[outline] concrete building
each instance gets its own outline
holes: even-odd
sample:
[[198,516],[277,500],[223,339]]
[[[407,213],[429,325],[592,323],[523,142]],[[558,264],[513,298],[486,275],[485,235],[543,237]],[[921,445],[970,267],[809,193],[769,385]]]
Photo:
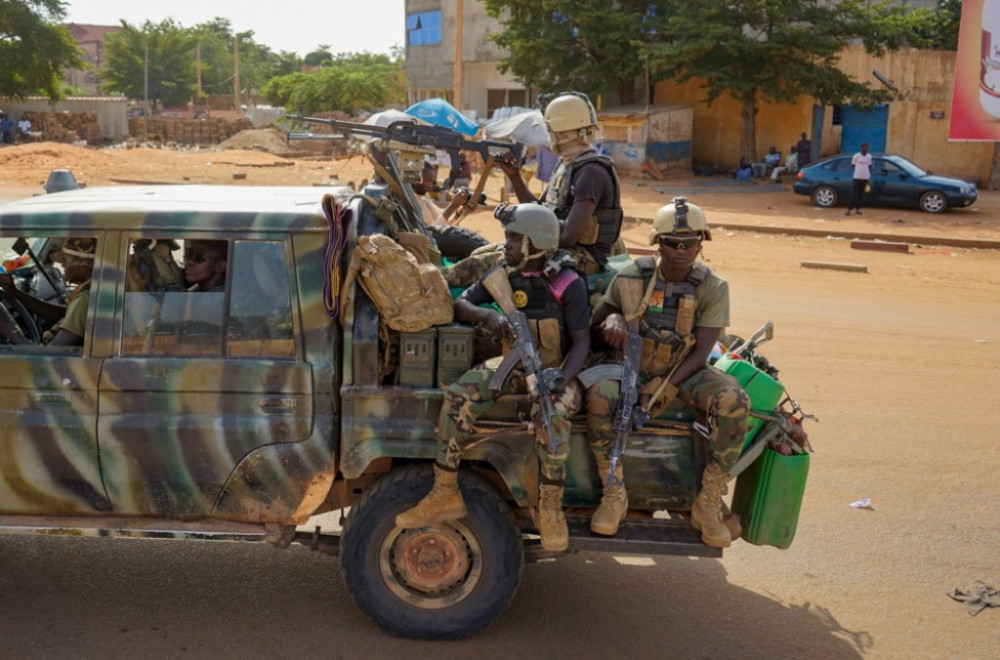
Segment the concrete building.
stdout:
[[97,72],[106,62],[105,46],[104,42],[107,35],[117,32],[118,26],[85,25],[70,23],[64,25],[75,40],[78,46],[83,52],[82,58],[86,64],[86,69],[69,69],[65,71],[66,83],[79,91],[80,95],[87,96],[96,96],[104,93],[99,88],[100,79]]
[[508,106],[531,107],[534,101],[530,91],[508,74],[501,74],[496,66],[504,53],[487,38],[490,34],[500,31],[500,22],[488,17],[480,0],[405,0],[406,24],[405,71],[411,86],[407,99],[409,103],[440,96],[455,105],[454,92],[456,56],[456,32],[459,27],[457,8],[462,5],[460,65],[461,74],[460,109],[472,118],[489,119],[497,108]]

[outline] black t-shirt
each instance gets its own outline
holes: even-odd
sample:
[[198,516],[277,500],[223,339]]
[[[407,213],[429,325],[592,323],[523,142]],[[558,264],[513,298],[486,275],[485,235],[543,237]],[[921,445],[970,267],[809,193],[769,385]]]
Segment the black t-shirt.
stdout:
[[[590,318],[589,295],[586,282],[583,277],[577,275],[573,281],[566,287],[560,301],[565,319],[567,331],[589,330],[590,324]],[[462,293],[461,298],[475,305],[491,304],[495,301],[480,279]]]

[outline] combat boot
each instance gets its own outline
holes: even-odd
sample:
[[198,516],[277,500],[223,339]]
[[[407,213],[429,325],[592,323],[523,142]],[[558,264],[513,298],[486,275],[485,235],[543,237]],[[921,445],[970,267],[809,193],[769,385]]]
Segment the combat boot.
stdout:
[[724,501],[721,506],[724,523],[729,531],[732,541],[740,538],[742,530],[741,523],[741,517],[731,511]]
[[563,487],[554,485],[544,484],[540,486],[540,494],[538,512],[538,529],[541,539],[542,548],[549,551],[565,551],[568,547],[568,530],[562,507]]
[[446,522],[456,520],[466,516],[468,512],[458,486],[458,471],[444,470],[435,464],[434,469],[435,480],[431,491],[414,507],[397,515],[395,521],[397,526],[406,529],[412,529],[427,526],[437,522]]
[[724,521],[722,509],[722,496],[727,492],[726,481],[727,476],[718,465],[713,463],[706,467],[702,480],[702,487],[697,495],[691,511],[691,521],[694,528],[701,531],[702,541],[707,545],[720,548],[726,548],[730,546],[733,538]]
[[628,503],[627,494],[623,481],[623,469],[620,462],[616,463],[612,485],[608,486],[608,478],[610,471],[610,459],[603,455],[595,455],[598,470],[604,490],[601,502],[591,519],[590,530],[599,535],[614,536],[618,531],[620,523],[626,518],[628,510]]

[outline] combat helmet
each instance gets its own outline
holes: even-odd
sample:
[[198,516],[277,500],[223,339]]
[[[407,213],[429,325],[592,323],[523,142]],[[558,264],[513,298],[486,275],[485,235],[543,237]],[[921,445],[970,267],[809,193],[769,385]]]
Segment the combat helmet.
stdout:
[[505,229],[526,236],[536,250],[543,251],[555,250],[559,247],[560,229],[559,222],[554,212],[546,206],[533,202],[514,205],[502,204],[495,209],[494,216],[500,220]]
[[586,95],[578,92],[563,93],[548,103],[544,112],[544,119],[549,130],[556,133],[575,130],[597,125],[596,112]]
[[706,241],[711,240],[711,235],[705,214],[699,206],[687,203],[686,197],[675,197],[672,202],[660,208],[654,216],[649,236],[649,245],[657,245],[658,237],[663,234],[676,235],[691,233],[697,233]]

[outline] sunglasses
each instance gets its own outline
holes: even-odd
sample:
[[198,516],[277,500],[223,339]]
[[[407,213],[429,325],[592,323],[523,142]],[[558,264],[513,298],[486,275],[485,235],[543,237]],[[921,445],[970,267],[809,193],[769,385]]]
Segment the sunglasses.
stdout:
[[686,250],[691,250],[699,246],[701,240],[701,236],[679,238],[663,235],[658,238],[659,246],[676,250],[683,248]]

